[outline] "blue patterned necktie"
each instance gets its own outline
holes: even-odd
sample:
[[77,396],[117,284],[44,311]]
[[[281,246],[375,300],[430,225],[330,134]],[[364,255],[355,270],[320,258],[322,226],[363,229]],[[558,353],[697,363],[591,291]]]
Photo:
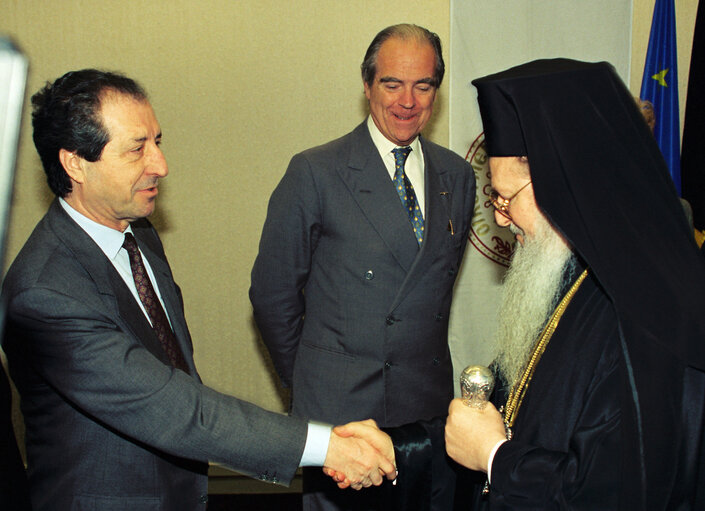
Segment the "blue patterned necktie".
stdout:
[[182,370],[188,374],[189,370],[174,334],[169,324],[168,319],[146,271],[136,240],[131,233],[126,233],[123,246],[128,253],[134,281],[139,297],[147,312],[152,324],[153,329],[163,349],[174,367]]
[[413,186],[406,175],[404,171],[405,162],[411,150],[409,146],[392,149],[395,157],[395,165],[394,184],[401,200],[402,204],[407,212],[419,245],[422,244],[424,237],[424,221],[422,213],[420,210]]

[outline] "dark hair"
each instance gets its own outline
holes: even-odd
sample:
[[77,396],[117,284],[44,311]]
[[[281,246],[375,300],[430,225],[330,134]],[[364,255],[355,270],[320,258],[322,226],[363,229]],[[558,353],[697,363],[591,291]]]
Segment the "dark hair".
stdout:
[[379,32],[375,37],[368,48],[361,66],[362,77],[364,82],[371,86],[373,83],[376,72],[377,57],[382,44],[389,39],[395,37],[402,39],[410,39],[414,38],[419,41],[424,41],[431,45],[435,53],[435,57],[434,86],[439,87],[443,79],[445,68],[442,55],[441,42],[438,35],[420,26],[409,24],[400,24],[388,27]]
[[140,100],[147,100],[147,94],[135,81],[120,74],[92,69],[85,69],[67,73],[52,83],[48,83],[31,98],[33,110],[32,114],[33,140],[46,174],[49,186],[55,195],[63,198],[72,191],[71,181],[59,159],[59,151],[63,149],[73,152],[88,161],[94,162],[100,159],[103,149],[109,140],[109,134],[103,124],[100,113],[101,101],[105,94],[111,91],[128,95]]

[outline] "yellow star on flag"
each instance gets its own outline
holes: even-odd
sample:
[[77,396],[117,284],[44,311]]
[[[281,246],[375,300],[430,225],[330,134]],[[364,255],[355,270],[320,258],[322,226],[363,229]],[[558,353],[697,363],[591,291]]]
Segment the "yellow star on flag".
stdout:
[[665,80],[665,77],[669,70],[668,68],[662,70],[656,74],[652,75],[652,79],[656,80],[661,86],[666,87],[668,86]]

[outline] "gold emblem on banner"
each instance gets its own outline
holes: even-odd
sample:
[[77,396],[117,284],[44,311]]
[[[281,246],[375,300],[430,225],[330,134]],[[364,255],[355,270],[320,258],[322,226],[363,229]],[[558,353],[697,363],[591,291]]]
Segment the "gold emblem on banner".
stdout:
[[494,210],[489,201],[489,195],[491,187],[487,153],[485,149],[484,133],[481,133],[471,145],[465,158],[471,165],[475,174],[477,190],[471,228],[468,238],[473,247],[484,256],[502,266],[508,267],[514,249],[515,237],[508,229],[497,226],[494,219]]

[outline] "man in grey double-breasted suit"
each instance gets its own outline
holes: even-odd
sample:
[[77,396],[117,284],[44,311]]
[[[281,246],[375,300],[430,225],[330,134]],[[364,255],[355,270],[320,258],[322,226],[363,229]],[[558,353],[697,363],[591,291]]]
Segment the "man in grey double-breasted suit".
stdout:
[[[288,484],[299,465],[340,465],[343,473],[353,472],[356,487],[382,483],[378,468],[393,477],[394,470],[389,453],[384,456],[362,441],[352,444],[318,425],[307,425],[307,421],[270,412],[203,386],[196,370],[180,290],[175,283],[159,237],[145,217],[153,212],[159,180],[169,172],[159,146],[162,132],[143,90],[129,78],[90,69],[66,74],[33,96],[34,141],[56,198],[13,263],[4,281],[3,297],[7,305],[7,325],[3,343],[12,376],[19,390],[25,422],[30,492],[34,510],[204,510],[207,499],[206,461],[216,461],[266,481]],[[129,233],[139,246],[128,256]],[[383,435],[370,426],[370,435]],[[161,306],[166,316],[153,313]]]
[[[249,290],[256,321],[284,386],[292,386],[294,415],[335,422],[371,416],[382,426],[393,426],[445,414],[453,393],[452,368],[447,339],[448,319],[453,288],[465,248],[475,197],[474,175],[470,165],[459,156],[419,136],[429,118],[444,68],[438,36],[415,25],[397,25],[381,31],[370,45],[362,65],[364,88],[370,107],[370,117],[350,133],[327,144],[295,155],[271,199]],[[352,494],[337,491],[331,481],[312,482],[316,475],[304,473],[305,508],[374,509],[381,500],[368,491]],[[417,205],[422,217],[422,229],[407,212]],[[411,184],[394,186],[401,166]],[[393,149],[406,147],[407,159],[399,165]],[[414,206],[405,202],[415,189]],[[401,198],[396,188],[406,189]]]

